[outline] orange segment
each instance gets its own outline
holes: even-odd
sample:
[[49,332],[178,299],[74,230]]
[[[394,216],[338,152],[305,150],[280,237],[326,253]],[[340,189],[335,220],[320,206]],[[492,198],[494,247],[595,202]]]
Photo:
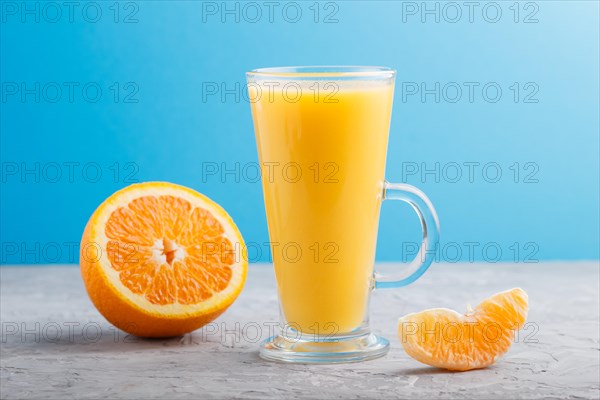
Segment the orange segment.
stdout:
[[[235,224],[222,208],[206,197],[188,188],[168,183],[149,182],[130,186],[114,194],[99,206],[88,222],[82,239],[80,260],[82,274],[89,296],[100,312],[114,325],[135,335],[156,337],[178,335],[197,328],[209,322],[223,312],[237,297],[245,281],[247,262],[243,240]],[[92,259],[83,250],[91,245],[98,247],[100,256]]]
[[427,310],[402,317],[399,322],[399,337],[405,350],[410,356],[423,363],[436,367],[461,371],[485,367],[492,364],[509,349],[513,342],[515,332],[524,326],[528,309],[528,296],[522,289],[516,288],[495,295],[485,300],[474,309],[462,315],[452,310],[440,308]]

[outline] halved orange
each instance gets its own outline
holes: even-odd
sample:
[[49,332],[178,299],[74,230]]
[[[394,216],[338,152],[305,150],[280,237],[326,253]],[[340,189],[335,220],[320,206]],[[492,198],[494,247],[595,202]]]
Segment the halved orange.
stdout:
[[189,188],[165,182],[149,182],[132,185],[114,193],[97,208],[87,223],[81,242],[80,255],[81,272],[89,297],[103,316],[116,327],[134,335],[146,337],[165,337],[179,335],[192,331],[212,321],[227,309],[241,292],[247,274],[247,256],[242,236],[231,218],[220,206],[205,196]]
[[492,364],[509,349],[514,340],[515,332],[524,326],[528,310],[528,296],[521,288],[515,288],[494,295],[480,303],[474,310],[469,309],[466,314],[462,315],[450,309],[439,308],[406,315],[399,320],[399,337],[405,350],[410,356],[423,363],[445,369],[462,371],[486,367]]

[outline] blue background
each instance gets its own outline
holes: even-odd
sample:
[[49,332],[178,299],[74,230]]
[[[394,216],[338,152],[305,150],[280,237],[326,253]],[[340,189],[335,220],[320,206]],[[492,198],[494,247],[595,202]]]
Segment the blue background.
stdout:
[[[39,7],[40,16],[23,14],[21,2],[2,4],[1,43],[1,135],[2,183],[0,196],[2,257],[3,264],[78,262],[67,249],[79,240],[87,219],[102,200],[131,181],[166,180],[193,187],[220,203],[233,217],[248,242],[261,243],[268,239],[260,182],[250,182],[244,174],[202,177],[203,163],[217,163],[231,169],[257,160],[249,103],[240,95],[248,69],[287,65],[386,65],[398,70],[387,167],[388,180],[415,184],[427,193],[439,212],[446,259],[455,259],[454,251],[461,248],[460,260],[470,261],[465,242],[477,242],[473,260],[497,259],[481,251],[484,244],[495,243],[502,249],[500,260],[597,259],[599,239],[599,56],[598,1],[518,3],[519,22],[514,21],[513,1],[498,3],[503,14],[497,23],[484,20],[481,1],[470,22],[467,8],[462,6],[462,16],[454,24],[455,10],[446,7],[437,23],[434,15],[411,14],[422,2],[320,2],[315,23],[314,2],[296,2],[303,14],[295,23],[297,6],[279,2],[271,21],[265,4],[258,1],[262,14],[255,23],[256,9],[244,8],[244,3],[226,3],[239,14],[222,14],[223,2],[165,1],[120,2],[116,17],[113,2],[79,3],[71,21],[64,5],[56,23],[56,11],[42,3],[26,3],[32,9]],[[418,220],[408,205],[393,204],[383,206],[378,249],[378,260],[400,260],[407,258],[400,243],[419,240]],[[434,95],[407,95],[412,82],[434,88],[436,84],[479,82],[472,103],[465,88],[459,101],[451,102],[455,92],[446,92],[437,103]],[[23,82],[31,89],[40,82],[40,101],[9,92]],[[503,89],[498,102],[485,100],[480,88],[493,81]],[[95,103],[82,94],[81,88],[90,81],[102,88],[102,97]],[[434,168],[440,162],[440,176],[409,174],[407,168]],[[223,98],[205,91],[214,84],[238,91]],[[489,163],[501,169],[502,178],[494,184],[495,167],[482,176],[482,166]],[[64,82],[79,82],[71,103]],[[63,85],[62,97],[55,103],[50,102],[56,95],[51,82]],[[465,162],[480,162],[471,182]],[[39,164],[40,174],[21,175],[23,168],[34,169]],[[516,103],[511,86],[516,81],[521,89]],[[462,167],[462,177],[455,183],[456,163]],[[93,19],[97,8],[103,12],[98,22],[85,21]],[[71,178],[66,163],[78,163]],[[495,18],[495,9],[487,8],[487,19]],[[61,166],[62,175],[56,179],[55,163]],[[539,89],[533,97],[524,100],[533,87]],[[269,260],[266,252],[252,260]],[[95,183],[96,166],[103,174]],[[37,254],[22,251],[39,247]],[[515,182],[515,162],[520,173]],[[522,250],[516,256],[513,243]]]

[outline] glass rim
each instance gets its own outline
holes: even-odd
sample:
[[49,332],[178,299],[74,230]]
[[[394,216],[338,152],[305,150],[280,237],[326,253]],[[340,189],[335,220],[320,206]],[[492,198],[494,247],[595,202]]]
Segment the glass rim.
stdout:
[[290,66],[286,67],[271,67],[254,69],[246,73],[247,77],[295,79],[312,79],[327,78],[350,79],[388,79],[395,76],[396,70],[388,67],[376,66]]

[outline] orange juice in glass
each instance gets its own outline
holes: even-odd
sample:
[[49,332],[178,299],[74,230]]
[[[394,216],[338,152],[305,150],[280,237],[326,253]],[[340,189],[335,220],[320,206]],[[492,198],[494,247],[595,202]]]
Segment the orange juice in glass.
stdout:
[[[399,287],[415,281],[431,264],[433,256],[431,249],[436,247],[439,228],[435,211],[424,194],[412,186],[388,183],[384,180],[388,137],[392,107],[395,71],[386,68],[374,67],[288,67],[259,69],[246,74],[261,168],[263,189],[271,247],[282,316],[282,333],[262,344],[260,356],[273,360],[297,362],[340,362],[357,361],[383,356],[388,350],[388,341],[370,332],[368,325],[369,294],[374,287]],[[381,201],[392,198],[411,203],[421,218],[424,236],[420,254],[410,266],[407,276],[374,279],[374,261]]]

